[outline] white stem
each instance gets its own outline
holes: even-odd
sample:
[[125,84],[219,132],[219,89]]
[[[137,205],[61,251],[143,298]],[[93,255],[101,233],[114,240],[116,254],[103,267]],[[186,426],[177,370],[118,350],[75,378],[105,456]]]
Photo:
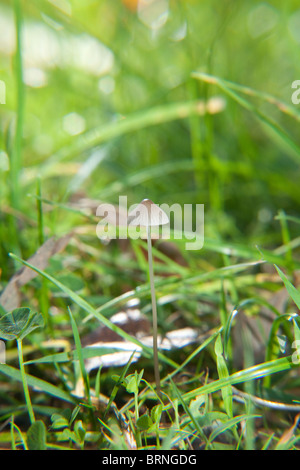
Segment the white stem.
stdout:
[[154,365],[154,369],[156,386],[158,394],[160,394],[160,381],[159,366],[158,355],[157,332],[157,311],[155,291],[154,282],[153,262],[152,255],[152,248],[150,226],[147,226],[147,232],[148,254],[148,259],[149,273],[151,293],[152,310],[153,320],[153,345]]

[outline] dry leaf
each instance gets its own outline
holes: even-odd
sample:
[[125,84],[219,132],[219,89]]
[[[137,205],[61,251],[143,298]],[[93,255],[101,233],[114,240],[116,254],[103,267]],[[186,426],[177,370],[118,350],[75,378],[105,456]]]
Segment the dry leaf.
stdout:
[[[138,308],[128,309],[127,307],[126,311],[122,311],[115,314],[110,318],[111,322],[118,326],[127,333],[139,338],[149,333],[150,329],[150,323],[148,319],[141,312]],[[119,341],[123,341],[123,338],[112,330],[105,326],[101,326],[92,332],[82,338],[82,346],[88,346],[95,343],[104,343]]]
[[279,447],[285,444],[293,437],[298,425],[298,423],[300,419],[300,413],[296,415],[293,425],[287,430],[284,432],[277,445],[277,447]]
[[[0,304],[7,312],[19,307],[21,302],[19,288],[29,282],[37,276],[37,273],[28,267],[24,266],[12,277],[0,296]],[[37,268],[43,270],[47,267],[50,258],[57,253],[61,252],[66,247],[72,235],[71,233],[59,238],[52,237],[45,242],[28,260],[28,262]]]
[[[82,338],[82,346],[93,348],[100,347],[109,349],[113,348],[119,350],[115,352],[93,357],[86,360],[86,370],[90,371],[101,366],[104,367],[116,367],[126,365],[134,352],[132,361],[135,362],[141,357],[142,352],[142,348],[130,341],[126,341],[116,333],[104,326],[101,326],[91,333]],[[129,334],[139,339],[141,343],[149,347],[153,346],[153,337],[150,333],[150,323],[146,316],[142,314],[138,307],[129,308],[112,316],[110,320]],[[168,332],[164,337],[158,336],[158,347],[162,350],[170,350],[183,347],[193,343],[199,340],[199,332],[195,329],[186,327]]]

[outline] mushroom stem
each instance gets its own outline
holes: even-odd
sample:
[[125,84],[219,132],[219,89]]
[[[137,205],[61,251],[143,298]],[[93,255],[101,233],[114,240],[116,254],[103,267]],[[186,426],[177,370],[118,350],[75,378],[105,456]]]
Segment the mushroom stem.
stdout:
[[150,281],[151,295],[152,310],[153,330],[153,348],[154,370],[156,386],[158,395],[160,395],[160,377],[159,368],[158,353],[157,330],[157,309],[155,292],[154,281],[153,263],[152,254],[151,231],[150,224],[147,227],[147,235],[148,255],[149,277]]

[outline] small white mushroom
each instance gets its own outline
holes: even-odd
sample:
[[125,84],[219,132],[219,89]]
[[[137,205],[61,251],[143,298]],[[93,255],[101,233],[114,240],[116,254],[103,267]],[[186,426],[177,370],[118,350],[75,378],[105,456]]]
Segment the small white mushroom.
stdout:
[[141,203],[136,206],[134,210],[130,212],[128,217],[131,225],[136,226],[142,226],[147,227],[163,225],[169,223],[169,218],[165,212],[158,206],[149,199],[144,199]]

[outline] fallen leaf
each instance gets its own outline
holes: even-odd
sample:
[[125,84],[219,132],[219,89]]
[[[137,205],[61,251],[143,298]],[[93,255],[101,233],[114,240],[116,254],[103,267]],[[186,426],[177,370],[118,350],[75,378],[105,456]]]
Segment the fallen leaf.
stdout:
[[[0,305],[8,312],[20,306],[21,302],[19,287],[25,285],[38,275],[36,272],[25,266],[24,266],[12,277],[1,294],[0,299]],[[56,237],[52,237],[45,242],[28,260],[28,262],[40,270],[44,270],[48,265],[49,259],[54,255],[62,251],[67,246],[72,236],[72,232],[57,239]]]
[[[139,309],[135,308],[119,312],[115,314],[110,318],[111,322],[118,326],[128,333],[138,338],[145,335],[149,333],[150,329],[150,323],[146,316],[142,315]],[[123,338],[112,330],[105,326],[101,326],[95,330],[82,338],[82,346],[88,346],[95,343],[110,342],[119,341],[123,341]]]
[[293,437],[299,422],[300,418],[300,413],[298,414],[297,414],[294,420],[294,422],[292,426],[282,434],[282,436],[279,441],[276,447],[277,448],[279,448],[283,446],[288,443],[291,438]]
[[[104,326],[101,326],[82,338],[82,346],[92,348],[100,347],[109,349],[119,349],[115,352],[92,357],[85,361],[87,372],[99,367],[116,367],[126,365],[134,352],[132,361],[137,362],[142,354],[142,348],[132,342],[126,341],[116,333]],[[131,335],[139,339],[139,341],[147,346],[152,347],[153,343],[153,337],[150,333],[151,326],[149,321],[145,315],[143,315],[139,308],[127,306],[126,310],[116,313],[110,318],[111,322],[117,325]],[[199,332],[195,329],[188,327],[167,332],[164,337],[158,336],[158,347],[162,350],[168,351],[174,349],[181,348],[191,344],[199,340]]]

